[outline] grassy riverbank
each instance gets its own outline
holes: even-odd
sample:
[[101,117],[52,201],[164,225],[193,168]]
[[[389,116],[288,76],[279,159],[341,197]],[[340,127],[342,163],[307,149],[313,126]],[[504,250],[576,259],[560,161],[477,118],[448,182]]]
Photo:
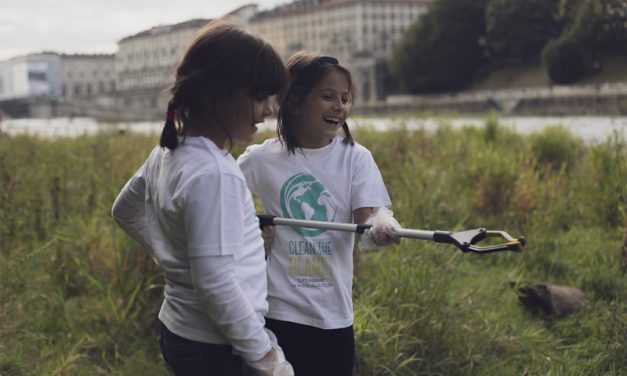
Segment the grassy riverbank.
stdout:
[[[404,227],[435,230],[457,230],[480,227],[505,230],[514,236],[525,235],[530,244],[523,254],[464,255],[451,246],[405,239],[400,246],[358,256],[354,292],[358,375],[620,375],[627,366],[627,286],[621,256],[623,230],[627,225],[627,152],[624,138],[611,138],[599,145],[587,145],[562,128],[554,127],[530,136],[519,136],[499,127],[496,119],[489,118],[484,127],[455,130],[444,125],[434,133],[398,130],[381,133],[359,129],[355,139],[370,148],[382,171],[393,201],[396,215]],[[162,294],[160,274],[145,253],[114,225],[108,213],[114,197],[156,141],[156,137],[112,134],[74,139],[38,140],[26,137],[0,137],[0,375],[166,375],[154,337],[154,322]],[[582,288],[589,301],[580,312],[563,318],[536,317],[524,311],[517,302],[517,289],[510,286],[545,282]]]
[[[511,67],[505,67],[491,71],[476,82],[470,85],[464,92],[469,92],[483,90],[496,90],[536,88],[548,87],[552,84],[545,68],[540,63]],[[625,57],[608,57],[603,59],[601,63],[602,69],[593,75],[587,76],[578,81],[575,85],[601,85],[609,83],[621,83],[627,81],[627,61]]]

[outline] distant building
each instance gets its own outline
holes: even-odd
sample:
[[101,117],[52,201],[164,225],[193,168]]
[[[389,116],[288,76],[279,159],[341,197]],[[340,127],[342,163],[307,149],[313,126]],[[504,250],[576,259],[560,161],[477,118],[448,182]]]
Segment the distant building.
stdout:
[[115,82],[115,59],[113,54],[61,54],[61,96],[64,101],[71,101],[81,99],[91,99],[96,97],[100,97],[113,95],[116,89]]
[[405,32],[428,8],[432,0],[298,0],[270,10],[258,13],[249,20],[250,27],[268,39],[279,52],[284,59],[301,50],[319,50],[324,53],[338,57],[341,63],[349,68],[354,77],[358,99],[362,101],[374,101],[384,99],[386,94],[387,66],[394,44],[400,40]]
[[118,51],[115,57],[116,83],[125,107],[151,109],[155,109],[165,100],[163,92],[173,81],[176,66],[182,57],[185,49],[189,44],[199,28],[206,24],[210,20],[204,19],[195,19],[178,24],[158,26],[123,39],[118,42]]
[[12,58],[5,61],[0,61],[0,106],[2,111],[13,117],[47,117],[68,114],[85,114],[89,109],[106,107],[112,109],[115,103],[114,56],[102,54],[79,55],[61,54],[54,52],[40,52]]
[[56,101],[71,101],[75,99],[89,99],[105,94],[112,94],[115,90],[114,55],[98,54],[61,54],[54,52],[43,52],[30,54],[13,58],[0,62],[0,100],[7,100],[31,98],[46,99]]
[[42,98],[55,100],[60,98],[62,90],[61,77],[61,59],[58,53],[46,52],[42,52],[16,57],[0,62],[0,100],[16,100],[30,98]]
[[[387,63],[395,42],[400,40],[407,29],[428,7],[432,0],[298,0],[260,13],[256,4],[245,5],[226,15],[245,25],[247,28],[264,36],[277,50],[284,60],[301,49],[319,50],[336,57],[353,72],[358,100],[364,102],[383,100],[387,94]],[[134,112],[156,115],[164,111],[168,95],[166,91],[173,81],[176,67],[187,47],[198,30],[207,23],[210,19],[194,19],[171,25],[157,26],[122,39],[118,43],[118,50],[115,56],[116,83],[121,107]]]
[[[185,51],[199,29],[210,21],[209,19],[193,19],[188,21],[170,25],[160,25],[124,38],[118,42],[118,51],[115,57],[116,83],[122,102],[121,106],[132,109],[164,111],[166,104],[167,95],[166,90],[174,82],[175,70]],[[247,19],[254,15],[257,10],[257,5],[249,4],[238,8],[227,15],[237,22],[245,23]]]

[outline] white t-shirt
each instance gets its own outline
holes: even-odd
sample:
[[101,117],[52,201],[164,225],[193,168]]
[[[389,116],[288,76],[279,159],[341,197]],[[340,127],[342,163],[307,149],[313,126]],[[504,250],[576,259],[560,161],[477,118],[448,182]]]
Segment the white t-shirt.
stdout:
[[260,359],[270,348],[270,339],[263,329],[267,303],[266,264],[264,258],[263,244],[251,194],[246,185],[244,177],[232,156],[205,137],[186,137],[174,151],[156,146],[143,165],[124,187],[114,204],[112,214],[121,227],[148,250],[164,271],[165,282],[165,296],[159,315],[162,322],[173,332],[188,339],[207,343],[232,344],[237,352],[250,360]]
[[[289,154],[277,139],[266,140],[263,144],[250,146],[238,161],[251,191],[259,197],[267,213],[278,217],[352,223],[353,210],[364,207],[389,207],[391,203],[380,173],[370,152],[358,143],[353,146],[342,143],[342,137],[336,136],[329,145],[319,149],[296,149],[296,154]],[[268,294],[269,310],[266,316],[273,319],[293,322],[325,329],[343,328],[352,325],[353,319],[352,297],[353,259],[352,255],[355,238],[354,233],[294,227],[277,226],[268,261]]]

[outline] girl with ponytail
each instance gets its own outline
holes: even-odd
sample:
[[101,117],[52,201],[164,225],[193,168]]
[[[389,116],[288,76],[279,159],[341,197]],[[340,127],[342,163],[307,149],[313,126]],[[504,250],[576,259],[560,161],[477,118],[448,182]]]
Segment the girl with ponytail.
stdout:
[[283,89],[287,80],[285,68],[277,53],[268,43],[224,20],[216,20],[207,24],[195,37],[177,68],[168,103],[164,128],[160,140],[145,162],[123,188],[113,205],[112,214],[117,223],[149,252],[163,270],[165,282],[164,300],[158,316],[159,342],[165,362],[175,375],[239,375],[243,374],[274,375],[289,375],[293,372],[272,332],[264,328],[264,316],[267,310],[267,286],[263,244],[251,195],[242,173],[229,151],[234,141],[250,141],[259,123],[272,113],[270,97]]
[[[288,60],[289,81],[278,110],[278,137],[250,147],[237,159],[251,191],[259,197],[264,208],[269,214],[296,219],[339,222],[372,223],[372,228],[359,239],[359,248],[363,250],[400,242],[394,230],[400,226],[388,209],[391,203],[379,170],[370,152],[354,141],[347,124],[353,97],[352,75],[336,58],[315,52],[301,51]],[[352,376],[355,354],[352,293],[354,235],[350,233],[290,227],[279,227],[274,230],[265,230],[267,238],[272,238],[268,256],[268,296],[269,310],[266,316],[266,326],[275,333],[288,361],[292,364],[297,375],[325,376],[329,375]]]

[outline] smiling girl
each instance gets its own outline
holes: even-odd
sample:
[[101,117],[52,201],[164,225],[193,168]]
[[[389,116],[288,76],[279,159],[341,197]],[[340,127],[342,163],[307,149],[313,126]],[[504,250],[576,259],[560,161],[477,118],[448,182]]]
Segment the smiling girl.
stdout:
[[[287,63],[289,74],[288,88],[281,98],[278,116],[278,137],[250,147],[238,159],[250,190],[259,197],[265,210],[271,214],[290,218],[325,221],[366,223],[377,207],[390,207],[391,202],[376,164],[370,152],[353,140],[346,122],[353,98],[352,74],[333,57],[310,52],[301,52],[291,57]],[[354,362],[354,348],[352,291],[354,234],[324,230],[293,227],[276,228],[268,259],[268,294],[269,310],[266,316],[266,325],[276,334],[288,360],[294,367],[296,375],[351,375]],[[377,227],[363,236],[378,246],[399,242],[393,230],[398,223],[390,216],[386,226]],[[341,128],[344,136],[338,135]]]

